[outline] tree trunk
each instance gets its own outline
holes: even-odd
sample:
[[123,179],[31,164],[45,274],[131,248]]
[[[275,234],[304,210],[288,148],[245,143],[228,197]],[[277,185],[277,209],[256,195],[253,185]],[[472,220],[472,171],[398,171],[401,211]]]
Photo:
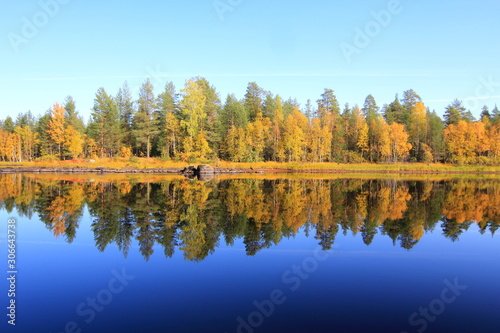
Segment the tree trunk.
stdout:
[[150,138],[148,135],[147,140],[147,157],[149,160],[150,154]]

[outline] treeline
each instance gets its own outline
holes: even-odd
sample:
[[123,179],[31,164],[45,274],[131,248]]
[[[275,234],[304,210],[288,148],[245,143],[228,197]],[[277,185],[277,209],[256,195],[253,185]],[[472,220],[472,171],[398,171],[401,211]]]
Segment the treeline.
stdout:
[[400,99],[397,95],[393,102],[379,107],[372,95],[367,96],[362,107],[346,105],[342,110],[332,89],[325,89],[314,106],[310,99],[302,109],[295,99],[282,100],[280,96],[264,90],[254,82],[249,83],[243,100],[230,93],[223,104],[214,87],[204,78],[197,77],[187,81],[179,93],[170,81],[157,96],[149,79],[142,84],[138,99],[133,98],[126,82],[115,96],[108,94],[104,88],[99,88],[96,94],[90,119],[85,123],[77,111],[75,102],[70,95],[63,105],[56,104],[41,117],[36,118],[29,112],[18,115],[15,121],[9,116],[0,122],[0,160],[5,161],[23,161],[61,159],[120,157],[161,157],[165,159],[188,161],[212,161],[220,159],[238,162],[277,161],[337,162],[354,163],[367,161],[372,162],[447,162],[463,164],[500,164],[500,112],[496,106],[491,112],[487,106],[482,107],[481,119],[476,120],[458,99],[445,108],[444,119],[426,107],[418,94],[412,90],[405,91]]
[[199,261],[215,251],[221,241],[231,245],[241,238],[248,255],[254,255],[260,250],[274,246],[302,231],[314,238],[324,250],[332,248],[338,233],[359,235],[367,246],[377,237],[390,237],[395,245],[410,249],[417,244],[426,232],[437,231],[455,242],[472,224],[477,224],[481,233],[495,233],[500,226],[500,182],[492,180],[484,181],[461,180],[428,182],[385,180],[294,180],[282,179],[272,180],[244,179],[205,183],[186,180],[166,180],[150,183],[122,181],[114,183],[105,179],[97,179],[92,182],[59,180],[54,177],[38,179],[19,174],[0,175],[0,207],[8,212],[16,210],[19,215],[31,217],[34,213],[56,237],[62,236],[70,243],[75,237],[86,208],[92,220],[91,226],[97,248],[102,251],[114,243],[126,255],[136,242],[141,253],[148,260],[158,243],[168,258],[180,250],[187,260]]

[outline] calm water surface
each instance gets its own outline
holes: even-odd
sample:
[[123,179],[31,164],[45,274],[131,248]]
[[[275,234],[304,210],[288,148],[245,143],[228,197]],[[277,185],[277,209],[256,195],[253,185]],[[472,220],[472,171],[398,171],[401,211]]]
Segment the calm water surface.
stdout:
[[465,179],[433,180],[347,179],[289,176],[263,178],[217,179],[202,181],[163,176],[89,175],[18,175],[0,175],[0,234],[3,271],[7,276],[7,221],[9,217],[17,218],[17,310],[15,328],[7,324],[6,314],[8,284],[5,278],[0,285],[3,301],[2,332],[393,332],[500,332],[500,240],[495,233],[500,225],[500,181],[493,179],[477,180]]

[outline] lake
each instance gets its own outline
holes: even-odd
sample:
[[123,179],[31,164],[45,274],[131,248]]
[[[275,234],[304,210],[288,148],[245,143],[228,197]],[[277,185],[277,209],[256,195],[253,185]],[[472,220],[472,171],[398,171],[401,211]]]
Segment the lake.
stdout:
[[[6,323],[10,318],[3,313],[2,332],[333,332],[498,332],[500,325],[500,240],[496,232],[500,225],[500,179],[467,176],[442,178],[420,176],[401,178],[361,176],[281,175],[225,176],[207,181],[185,179],[180,176],[103,174],[0,174],[0,219],[4,274],[8,277],[8,220],[16,219],[15,327]],[[8,313],[9,300],[6,296],[12,281],[2,279],[3,312]]]

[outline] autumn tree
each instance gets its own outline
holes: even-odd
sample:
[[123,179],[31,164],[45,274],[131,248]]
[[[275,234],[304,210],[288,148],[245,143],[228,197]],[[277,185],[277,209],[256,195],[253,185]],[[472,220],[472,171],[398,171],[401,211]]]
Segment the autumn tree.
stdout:
[[271,120],[271,138],[270,147],[271,155],[274,161],[281,161],[285,157],[283,144],[282,137],[284,122],[283,106],[281,98],[278,94],[276,97],[276,107],[273,113]]
[[497,124],[492,125],[489,130],[488,132],[488,136],[490,139],[490,156],[489,156],[492,160],[493,162],[500,163],[500,123],[495,123]]
[[13,133],[0,129],[0,157],[2,161],[17,162],[22,162],[22,145],[20,136],[16,133]]
[[254,121],[248,124],[246,130],[246,143],[248,152],[248,156],[250,161],[255,162],[263,160],[263,155],[265,147],[266,139],[268,135],[271,124],[269,118],[264,118],[261,111],[259,111]]
[[369,130],[368,126],[366,122],[361,122],[360,124],[358,136],[356,144],[357,148],[360,150],[363,157],[369,150]]
[[246,133],[243,128],[232,125],[229,129],[225,141],[225,150],[227,155],[231,161],[238,162],[248,162],[247,157],[247,149],[249,148],[246,144]]
[[172,82],[168,82],[165,86],[163,93],[158,95],[158,106],[160,117],[160,128],[162,129],[162,133],[160,143],[162,147],[162,155],[168,158],[175,157],[177,153],[180,137],[179,111],[178,106],[177,96],[174,84]]
[[409,153],[412,146],[408,141],[409,137],[408,133],[406,132],[403,124],[394,123],[390,125],[387,125],[389,141],[390,143],[391,158],[393,162],[397,162],[399,158],[400,159],[404,159]]
[[331,146],[332,134],[326,126],[322,126],[321,122],[319,118],[313,118],[309,127],[307,138],[308,161],[315,162],[323,162],[327,161],[331,151]]
[[[182,95],[182,99],[180,103],[181,117],[180,125],[184,133],[183,143],[184,157],[185,161],[196,157],[197,155],[204,159],[210,151],[203,129],[203,125],[207,116],[205,109],[206,97],[203,92],[203,89],[194,80],[187,80],[185,86],[181,91]],[[195,147],[203,148],[205,151],[197,151]]]
[[410,112],[410,121],[409,125],[408,130],[410,137],[410,141],[412,144],[412,149],[413,157],[418,161],[422,161],[424,152],[421,149],[421,143],[425,143],[427,135],[427,110],[422,102],[416,102]]
[[294,111],[289,115],[287,117],[284,124],[283,139],[283,147],[286,157],[288,161],[299,161],[305,159],[306,137],[307,129],[308,125],[308,121],[304,114],[302,114],[299,110],[297,106]]
[[72,125],[68,125],[64,131],[64,146],[66,151],[70,158],[78,158],[82,155],[83,149],[84,139],[81,133],[75,129]]
[[202,92],[205,97],[204,112],[206,115],[202,123],[202,128],[203,134],[207,141],[210,146],[216,150],[218,150],[218,146],[220,142],[221,138],[217,130],[217,118],[220,112],[221,107],[221,103],[219,95],[216,90],[214,86],[210,84],[206,78],[196,77],[195,80],[196,84],[201,88]]
[[471,123],[464,120],[460,120],[457,125],[451,124],[444,130],[444,134],[449,161],[461,164],[479,163],[481,155],[486,158],[492,146],[491,141],[492,137],[495,138],[495,135],[491,136],[492,133],[488,133],[483,122],[480,121]]
[[347,148],[354,151],[358,150],[359,147],[358,142],[360,142],[360,134],[365,135],[366,133],[366,138],[361,139],[362,142],[366,139],[366,148],[368,148],[368,126],[366,126],[366,132],[362,133],[360,131],[365,130],[364,126],[366,125],[366,118],[365,113],[356,106],[354,106],[349,112],[345,111],[343,116],[347,118],[347,125],[345,130],[346,134],[347,142]]
[[379,162],[388,155],[386,154],[388,150],[390,150],[389,146],[388,137],[388,124],[380,114],[377,118],[371,120],[368,124],[369,130],[368,129],[369,143],[369,150],[368,154],[370,162]]
[[62,146],[64,142],[65,115],[65,110],[59,103],[55,103],[52,109],[50,121],[48,125],[48,132],[52,141],[57,145],[59,154],[61,159],[63,158]]
[[25,160],[32,161],[35,156],[35,148],[39,141],[38,138],[38,133],[34,131],[28,126],[15,126],[14,133],[18,135],[21,144],[22,154],[22,159]]

